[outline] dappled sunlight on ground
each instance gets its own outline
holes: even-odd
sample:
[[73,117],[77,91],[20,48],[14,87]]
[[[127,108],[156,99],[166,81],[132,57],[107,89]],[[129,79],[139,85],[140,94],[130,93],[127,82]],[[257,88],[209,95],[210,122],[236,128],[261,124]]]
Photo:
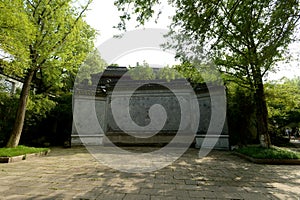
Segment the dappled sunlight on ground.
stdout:
[[299,186],[300,174],[299,166],[287,165],[260,165],[251,163],[240,158],[226,151],[213,151],[206,157],[202,159],[197,157],[199,149],[190,149],[180,158],[170,165],[160,170],[149,173],[135,173],[133,174],[121,172],[107,167],[98,162],[82,147],[76,147],[71,149],[53,148],[49,156],[27,160],[18,163],[0,164],[0,199],[68,199],[72,198],[95,199],[177,199],[202,199],[206,198],[233,199],[287,199],[285,198],[297,199],[300,195],[300,191],[296,189]]

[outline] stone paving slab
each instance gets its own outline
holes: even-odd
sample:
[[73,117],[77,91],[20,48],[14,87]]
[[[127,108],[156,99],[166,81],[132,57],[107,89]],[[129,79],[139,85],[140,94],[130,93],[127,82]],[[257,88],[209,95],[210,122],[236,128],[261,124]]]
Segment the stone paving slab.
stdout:
[[289,165],[260,165],[248,162],[226,151],[213,151],[206,157],[202,159],[197,157],[198,153],[198,149],[190,149],[180,158],[171,165],[155,172],[132,174],[118,171],[105,166],[93,158],[84,147],[74,147],[69,149],[57,148],[53,148],[51,152],[47,157],[35,158],[16,163],[0,164],[0,200],[15,199],[68,199],[139,200],[173,200],[222,199],[299,199],[300,195],[299,184],[300,186],[300,170],[299,166]]

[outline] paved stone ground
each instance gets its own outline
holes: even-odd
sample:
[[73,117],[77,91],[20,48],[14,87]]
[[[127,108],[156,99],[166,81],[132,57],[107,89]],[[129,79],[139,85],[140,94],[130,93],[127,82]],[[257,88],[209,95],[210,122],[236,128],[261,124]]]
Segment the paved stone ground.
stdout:
[[226,151],[214,151],[202,160],[197,157],[198,149],[190,149],[179,159],[171,165],[155,172],[149,173],[131,174],[117,171],[109,168],[99,163],[86,151],[84,147],[77,147],[69,149],[54,148],[48,156],[15,163],[4,164],[0,164],[0,199],[100,199],[107,200],[111,199],[116,200],[120,199],[125,200],[144,200],[205,199],[254,199],[258,200],[263,199],[299,199],[300,195],[300,167],[289,165],[261,165],[250,163]]

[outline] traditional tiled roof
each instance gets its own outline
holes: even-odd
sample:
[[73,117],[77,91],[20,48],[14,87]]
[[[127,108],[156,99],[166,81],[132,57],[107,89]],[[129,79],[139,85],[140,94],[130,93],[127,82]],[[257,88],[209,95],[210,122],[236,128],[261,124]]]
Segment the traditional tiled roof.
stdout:
[[[129,91],[137,85],[143,85],[138,90],[159,90],[178,89],[190,89],[192,84],[185,79],[177,79],[169,81],[162,79],[157,79],[152,82],[148,80],[134,80],[129,76],[127,67],[122,67],[108,66],[103,72],[96,74],[91,74],[92,81],[92,85],[78,85],[77,89],[75,93],[83,95],[87,95],[106,96],[108,92],[113,91],[116,85],[120,80],[122,76],[122,83],[118,85],[118,91]],[[193,88],[196,93],[207,93],[209,88],[210,92],[212,90],[224,89],[224,85],[219,85],[215,83],[202,83],[198,84],[193,84]]]

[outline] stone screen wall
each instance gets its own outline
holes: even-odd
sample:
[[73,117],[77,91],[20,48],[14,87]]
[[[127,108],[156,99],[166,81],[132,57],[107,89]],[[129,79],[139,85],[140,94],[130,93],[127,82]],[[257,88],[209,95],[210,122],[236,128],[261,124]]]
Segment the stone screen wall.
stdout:
[[[191,107],[191,95],[183,90],[177,90],[176,94],[180,94],[178,100],[174,94],[168,90],[159,89],[155,90],[151,89],[138,90],[130,97],[125,90],[118,92],[112,97],[112,92],[107,92],[106,96],[96,97],[89,95],[85,95],[77,96],[74,101],[74,110],[80,113],[78,119],[79,123],[76,128],[74,125],[72,136],[72,145],[80,144],[81,143],[80,139],[86,143],[96,145],[103,144],[105,136],[106,136],[115,143],[123,143],[134,144],[139,143],[143,144],[158,143],[168,143],[174,136],[179,128],[181,117],[184,117],[186,122],[182,128],[188,132],[190,127],[190,123],[194,120],[194,108]],[[118,126],[115,121],[111,109],[111,102],[117,100],[121,102],[127,99],[130,99],[129,108],[130,116],[135,123],[140,126],[146,126],[150,123],[149,108],[153,105],[158,104],[163,106],[168,116],[165,124],[159,133],[156,138],[144,139],[138,140],[130,136],[126,136]],[[211,118],[211,95],[213,95],[217,98],[222,95],[224,90],[216,91],[211,94],[210,95],[206,89],[197,93],[197,99],[199,107],[200,115],[199,125],[195,139],[195,146],[200,147],[204,144],[214,143],[214,141],[218,139],[215,149],[229,149],[227,123],[224,125],[221,138],[218,134],[213,132],[207,133]],[[95,122],[88,117],[91,112],[95,109],[99,127],[91,124]],[[179,101],[183,102],[183,105],[190,115],[182,116]],[[204,139],[208,137],[207,142],[203,143]],[[129,130],[133,132],[137,132],[137,130]]]

